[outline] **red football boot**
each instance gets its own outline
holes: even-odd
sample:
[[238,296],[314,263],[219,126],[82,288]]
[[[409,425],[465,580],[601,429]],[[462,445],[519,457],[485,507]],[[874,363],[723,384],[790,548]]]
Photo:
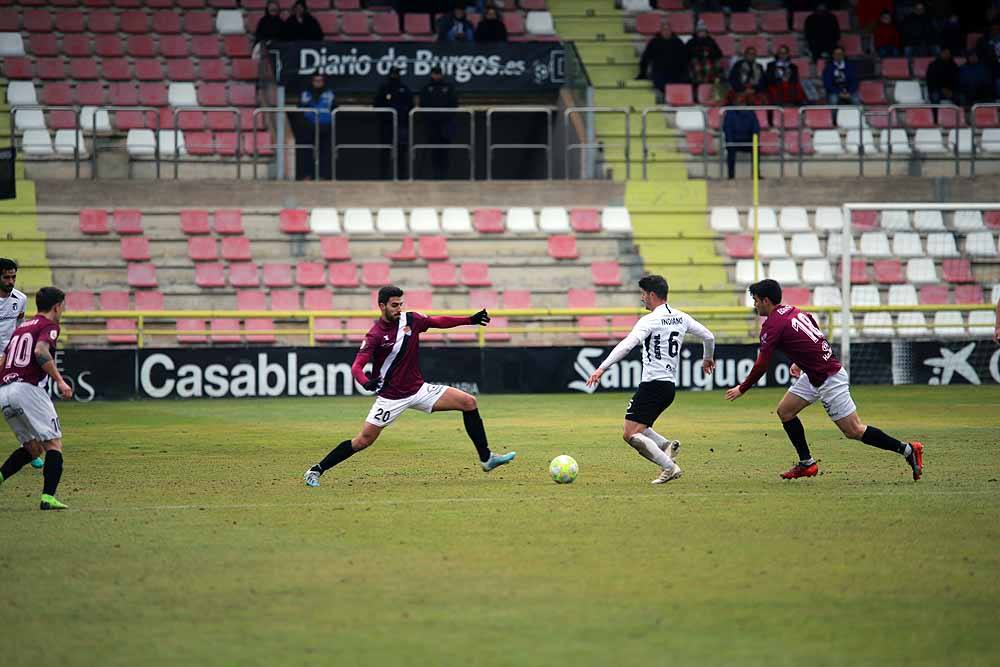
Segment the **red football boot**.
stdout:
[[906,458],[907,463],[911,466],[913,474],[914,481],[918,481],[922,475],[923,444],[919,442],[913,442],[909,443],[912,449],[912,452],[910,456]]
[[814,463],[807,465],[797,463],[787,471],[780,474],[781,479],[794,479],[806,477],[815,477],[818,473],[818,464],[814,462]]

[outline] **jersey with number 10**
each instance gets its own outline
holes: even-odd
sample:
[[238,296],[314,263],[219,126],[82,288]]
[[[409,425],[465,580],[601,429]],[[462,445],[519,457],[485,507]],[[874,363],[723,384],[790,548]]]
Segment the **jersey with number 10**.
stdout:
[[3,364],[0,368],[0,385],[22,382],[44,387],[48,386],[48,376],[36,360],[34,351],[36,343],[43,340],[49,342],[51,355],[55,358],[56,346],[60,330],[60,325],[41,315],[37,315],[16,328],[4,352]]
[[831,376],[840,371],[842,367],[816,321],[812,316],[791,305],[780,305],[770,313],[762,327],[760,337],[760,356],[768,359],[776,348],[782,350],[792,362],[799,366],[814,387],[819,387]]
[[671,309],[667,304],[662,304],[638,320],[629,336],[642,346],[643,373],[642,378],[643,382],[664,380],[674,382],[680,354],[685,335],[690,333],[703,340],[714,339],[713,333],[689,315],[677,309]]

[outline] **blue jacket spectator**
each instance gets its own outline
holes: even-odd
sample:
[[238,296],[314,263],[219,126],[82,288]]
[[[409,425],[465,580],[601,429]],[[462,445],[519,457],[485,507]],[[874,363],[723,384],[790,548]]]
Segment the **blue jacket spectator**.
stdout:
[[968,107],[977,103],[990,102],[995,99],[995,92],[992,74],[989,67],[981,62],[977,51],[971,49],[967,54],[967,62],[959,67],[958,81],[959,95],[959,104]]
[[[741,152],[752,152],[753,135],[759,135],[761,130],[757,115],[754,111],[740,110],[730,110],[725,113],[723,121],[723,130],[727,152],[728,179],[733,179],[735,175],[735,165],[737,154]],[[749,104],[745,94],[736,99],[737,104]]]
[[305,121],[311,126],[318,120],[320,127],[329,127],[332,123],[332,111],[335,107],[335,96],[334,92],[326,88],[322,75],[313,76],[312,88],[302,91],[299,106],[303,108],[311,108],[319,111],[318,118],[316,114],[309,113],[303,114]]
[[460,41],[471,42],[475,40],[475,32],[473,26],[466,18],[465,9],[456,6],[451,15],[443,16],[438,23],[438,42]]
[[[318,110],[318,114],[309,113],[291,114],[292,126],[296,139],[296,177],[300,180],[312,180],[317,179],[330,180],[332,176],[331,146],[332,142],[332,111],[335,106],[335,94],[327,89],[324,77],[320,73],[312,77],[312,86],[300,94],[299,108]],[[317,139],[317,124],[318,122],[319,174],[315,173],[316,157],[314,150]]]
[[843,48],[838,47],[834,50],[832,60],[827,63],[823,72],[823,82],[828,98],[828,103],[832,105],[843,104],[860,105],[860,100],[858,94],[859,80],[855,66],[846,60]]

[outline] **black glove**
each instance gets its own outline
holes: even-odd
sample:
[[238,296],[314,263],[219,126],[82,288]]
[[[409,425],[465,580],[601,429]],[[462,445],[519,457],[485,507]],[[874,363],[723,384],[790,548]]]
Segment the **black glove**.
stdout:
[[470,317],[470,323],[485,326],[491,321],[491,318],[487,312],[485,308]]
[[379,378],[375,377],[371,377],[363,386],[365,390],[374,392],[377,388],[379,383]]

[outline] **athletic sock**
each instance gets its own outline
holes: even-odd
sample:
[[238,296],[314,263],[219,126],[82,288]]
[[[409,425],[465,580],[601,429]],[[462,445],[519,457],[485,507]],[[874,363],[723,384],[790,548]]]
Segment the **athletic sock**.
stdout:
[[862,436],[861,441],[866,444],[882,449],[896,452],[906,457],[909,445],[898,440],[890,436],[874,426],[868,426]]
[[670,469],[675,465],[669,456],[659,448],[653,440],[642,434],[637,433],[630,439],[629,444],[639,452],[639,454],[663,468]]
[[43,470],[43,494],[53,496],[55,495],[57,487],[60,481],[63,469],[63,460],[62,453],[57,450],[50,450],[46,452]]
[[480,461],[484,462],[488,461],[491,455],[483,422],[477,408],[472,410],[463,412],[463,419],[465,428],[477,451]]
[[17,472],[24,466],[31,462],[33,458],[23,447],[19,447],[11,453],[7,460],[0,467],[0,481],[8,479]]
[[670,442],[669,439],[661,435],[652,429],[652,427],[648,427],[642,434],[652,440],[656,444],[660,447],[662,447]]
[[345,440],[327,454],[323,460],[312,468],[322,473],[349,458],[355,453],[352,447],[351,440]]
[[791,420],[783,422],[783,426],[789,439],[795,448],[801,463],[810,465],[813,461],[806,439],[803,425],[797,416]]

